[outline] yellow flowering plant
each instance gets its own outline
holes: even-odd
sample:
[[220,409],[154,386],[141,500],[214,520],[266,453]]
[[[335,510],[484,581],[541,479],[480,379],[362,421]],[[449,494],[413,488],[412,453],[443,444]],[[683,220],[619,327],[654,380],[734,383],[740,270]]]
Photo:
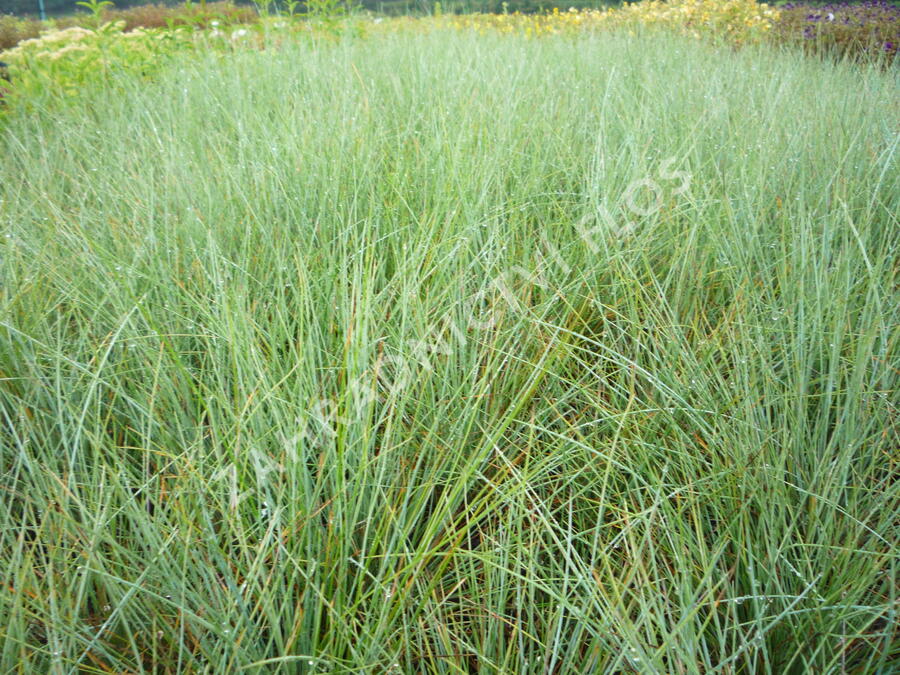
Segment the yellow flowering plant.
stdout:
[[609,25],[631,26],[635,25],[673,28],[680,32],[697,37],[704,37],[738,44],[761,41],[778,17],[778,11],[774,8],[754,0],[672,0],[665,2],[658,0],[645,0],[637,3],[627,3],[620,8],[603,12],[603,21]]
[[565,12],[556,7],[550,12],[538,14],[505,13],[501,14],[444,15],[427,20],[456,28],[507,33],[515,32],[533,36],[585,30],[655,28],[669,29],[688,35],[739,44],[761,41],[778,17],[778,9],[749,0],[645,0],[637,3],[629,3],[617,8],[579,10],[572,8]]

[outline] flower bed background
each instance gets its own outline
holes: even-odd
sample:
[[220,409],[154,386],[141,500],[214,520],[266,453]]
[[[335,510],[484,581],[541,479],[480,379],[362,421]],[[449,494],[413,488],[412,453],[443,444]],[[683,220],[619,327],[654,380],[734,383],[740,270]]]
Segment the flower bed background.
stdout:
[[150,76],[166,65],[168,56],[193,48],[194,42],[190,33],[183,28],[157,29],[137,28],[125,34],[123,20],[104,24],[95,29],[76,26],[47,32],[39,37],[25,40],[12,49],[3,53],[3,61],[10,63],[15,91],[22,95],[17,98],[30,105],[48,96],[60,100],[74,100],[85,86],[92,82],[106,79],[114,75],[133,73]]
[[662,28],[693,37],[740,44],[761,41],[779,15],[773,7],[750,0],[672,0],[668,2],[647,0],[639,3],[625,4],[617,8],[560,11],[554,8],[550,13],[530,14],[486,14],[456,15],[449,18],[450,24],[459,27],[483,29],[491,28],[506,32],[521,30],[534,35],[580,30],[607,30],[616,29],[629,30]]
[[[100,23],[123,22],[123,31],[128,32],[138,28],[169,28],[181,26],[209,27],[213,22],[223,25],[250,24],[258,20],[259,14],[251,7],[236,5],[228,0],[198,5],[181,5],[174,7],[158,4],[149,4],[123,9],[108,7],[103,10],[99,18]],[[97,20],[89,14],[78,13],[44,22],[34,19],[0,15],[0,50],[10,49],[23,40],[36,38],[44,31],[74,27],[97,27]]]
[[[690,35],[738,45],[767,39],[779,44],[801,45],[812,51],[854,56],[895,55],[900,41],[900,6],[885,0],[871,0],[863,3],[818,5],[789,3],[778,8],[751,0],[648,0],[599,9],[555,9],[545,12],[504,12],[481,14],[442,14],[440,2],[434,5],[435,17],[390,19],[388,26],[394,29],[413,24],[420,30],[424,23],[507,32],[518,30],[535,35],[573,30],[660,27]],[[83,12],[46,22],[0,15],[0,50],[9,49],[24,40],[36,38],[43,32],[77,26],[94,28],[101,23],[121,22],[126,33],[139,28],[170,28],[182,26],[206,28],[256,23],[260,17],[255,9],[229,1],[171,6],[152,4],[122,9],[107,6],[97,18]],[[345,15],[347,6],[341,2],[292,3],[289,19],[306,18],[340,10]],[[270,5],[265,12],[277,11],[276,5]],[[508,7],[515,7],[522,3],[511,3]]]
[[1,98],[5,109],[20,100],[32,105],[49,97],[70,101],[91,81],[111,82],[117,73],[134,72],[149,77],[163,68],[171,54],[194,48],[216,51],[235,47],[237,43],[251,41],[258,46],[274,45],[298,32],[332,37],[343,33],[370,34],[448,30],[522,34],[527,37],[595,31],[621,31],[653,41],[663,31],[735,48],[762,42],[801,48],[815,54],[893,63],[900,40],[900,8],[881,0],[855,5],[789,5],[779,8],[752,0],[647,0],[611,8],[526,13],[480,14],[438,14],[426,17],[373,17],[349,11],[343,0],[310,0],[302,9],[292,4],[289,15],[271,14],[271,7],[261,6],[259,12],[229,1],[172,7],[156,4],[121,10],[93,2],[93,13],[74,15],[47,22],[0,16],[0,61],[8,63],[12,83],[5,83]]
[[788,3],[780,8],[780,20],[775,24],[773,33],[778,40],[803,44],[808,48],[829,50],[842,54],[884,52],[892,55],[896,54],[900,40],[900,7],[884,0],[870,0],[866,2],[852,4],[846,3],[815,5]]

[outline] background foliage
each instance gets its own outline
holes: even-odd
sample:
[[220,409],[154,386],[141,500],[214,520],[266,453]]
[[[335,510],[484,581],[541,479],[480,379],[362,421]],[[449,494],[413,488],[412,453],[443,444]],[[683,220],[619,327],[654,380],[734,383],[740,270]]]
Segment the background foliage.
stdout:
[[[445,11],[475,12],[502,12],[505,3],[509,11],[534,11],[553,8],[554,4],[551,0],[447,0],[439,3]],[[434,9],[436,0],[357,0],[354,4],[366,9],[387,13],[431,13]],[[37,15],[37,0],[0,0],[0,13],[11,13],[19,15]],[[83,11],[76,4],[76,0],[45,0],[45,7],[49,14],[62,14]],[[573,6],[578,8],[620,4],[615,0],[608,2],[599,2],[599,0],[573,0],[564,4],[566,8]],[[147,0],[116,0],[115,7],[123,8],[145,4]],[[172,6],[183,4],[172,0],[158,0],[158,4]],[[253,5],[249,0],[237,0],[238,4]],[[199,4],[199,0],[195,0],[195,4]]]
[[896,54],[900,45],[900,6],[885,0],[869,0],[860,3],[815,5],[788,3],[782,6],[780,19],[773,32],[780,40],[799,44],[811,51],[824,51],[844,55],[862,52]]

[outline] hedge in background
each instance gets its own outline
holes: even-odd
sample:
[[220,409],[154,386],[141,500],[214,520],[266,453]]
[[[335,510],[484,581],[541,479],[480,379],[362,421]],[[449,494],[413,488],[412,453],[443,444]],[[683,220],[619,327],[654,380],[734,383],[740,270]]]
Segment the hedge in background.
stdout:
[[[139,27],[146,28],[163,28],[175,26],[195,26],[208,27],[214,20],[222,24],[239,24],[255,22],[258,18],[258,14],[252,7],[238,6],[227,0],[225,1],[188,5],[168,6],[161,4],[148,4],[125,9],[108,8],[102,12],[102,22],[124,22],[124,31],[127,32]],[[80,26],[90,22],[91,18],[81,14],[77,14],[59,20],[55,23],[61,27]]]
[[[817,6],[788,4],[779,9],[751,0],[645,0],[613,8],[558,11],[531,14],[516,12],[435,16],[419,20],[406,17],[384,23],[378,31],[447,26],[506,32],[521,31],[531,35],[593,29],[622,29],[630,31],[644,27],[657,27],[736,46],[766,39],[776,43],[799,44],[814,51],[841,55],[894,56],[900,43],[900,8],[883,0],[874,0],[857,5],[835,5]],[[259,19],[256,10],[228,2],[169,7],[163,4],[146,5],[129,9],[106,9],[99,20],[108,23],[121,23],[126,33],[137,28],[171,28],[181,26],[209,27],[251,23]],[[36,38],[47,23],[0,16],[0,51],[11,48],[23,40]],[[54,29],[80,26],[97,27],[98,19],[77,13],[51,23]],[[523,3],[508,3],[508,10]]]

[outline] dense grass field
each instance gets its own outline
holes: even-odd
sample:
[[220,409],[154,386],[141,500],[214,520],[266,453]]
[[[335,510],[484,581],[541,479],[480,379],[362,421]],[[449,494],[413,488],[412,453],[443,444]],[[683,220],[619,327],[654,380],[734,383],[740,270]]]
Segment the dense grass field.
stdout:
[[297,41],[272,49],[188,57],[153,81],[110,77],[106,90],[34,111],[16,106],[0,123],[0,522],[0,670],[27,673],[890,673],[898,667],[899,366],[898,72],[761,49],[728,50],[663,35],[505,36],[441,31]]

